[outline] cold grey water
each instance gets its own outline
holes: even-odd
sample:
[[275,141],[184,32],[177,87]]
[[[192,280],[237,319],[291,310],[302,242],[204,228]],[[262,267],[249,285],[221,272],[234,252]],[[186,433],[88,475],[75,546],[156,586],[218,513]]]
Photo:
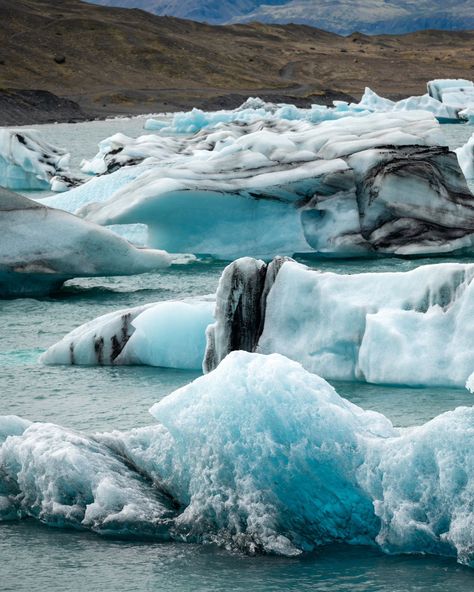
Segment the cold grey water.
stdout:
[[[364,547],[332,546],[295,558],[261,556],[249,557],[210,546],[140,541],[111,540],[86,533],[50,528],[25,521],[0,524],[0,591],[95,591],[170,590],[325,590],[362,592],[383,591],[472,591],[474,583],[474,572],[450,559],[413,556],[388,556],[375,549]],[[3,329],[0,344],[0,391],[2,395],[1,415],[13,414],[35,421],[50,422],[91,433],[149,425],[155,421],[148,412],[151,405],[198,376],[195,372],[145,367],[52,367],[38,363],[39,354],[75,327],[105,312],[156,301],[214,292],[224,265],[209,260],[183,265],[176,265],[160,273],[122,278],[69,281],[56,297],[0,301],[0,311]],[[334,383],[338,392],[358,405],[384,413],[398,426],[417,425],[445,411],[473,403],[473,396],[465,389],[433,388],[396,388],[353,383]],[[142,133],[143,118],[127,120],[39,126],[47,140],[72,151],[76,168],[81,159],[94,155],[98,141],[118,131],[134,136]],[[428,259],[410,260],[393,258],[373,261],[303,261],[313,267],[349,272],[395,270],[407,270],[432,261]],[[473,131],[468,126],[448,125],[443,127],[453,148],[463,144]]]

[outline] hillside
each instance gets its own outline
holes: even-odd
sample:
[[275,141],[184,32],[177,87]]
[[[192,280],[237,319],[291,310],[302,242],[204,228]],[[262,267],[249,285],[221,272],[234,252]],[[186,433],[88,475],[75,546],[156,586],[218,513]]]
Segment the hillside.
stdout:
[[35,115],[27,116],[33,121],[38,121],[38,111],[46,109],[51,117],[64,120],[89,116],[171,110],[201,106],[206,108],[236,105],[249,95],[258,95],[277,101],[287,100],[299,103],[326,102],[338,97],[359,97],[367,83],[380,94],[395,98],[424,92],[426,80],[437,77],[474,77],[474,32],[446,32],[426,31],[404,36],[367,36],[356,34],[346,38],[305,26],[252,24],[218,27],[174,18],[154,16],[142,11],[103,7],[72,0],[23,0],[0,0],[0,17],[5,41],[0,48],[0,112],[3,123],[20,121],[18,114],[8,119],[12,102],[16,104],[14,89],[23,91],[22,100],[37,90],[47,91],[78,103],[76,113],[56,115],[54,101],[44,100],[51,107],[42,107],[41,100]]
[[341,34],[348,34],[358,31],[369,34],[404,33],[427,29],[462,30],[474,28],[474,3],[470,0],[234,0],[88,0],[101,5],[142,8],[155,14],[173,16],[216,24],[257,21],[261,22],[285,24],[290,22],[310,25]]

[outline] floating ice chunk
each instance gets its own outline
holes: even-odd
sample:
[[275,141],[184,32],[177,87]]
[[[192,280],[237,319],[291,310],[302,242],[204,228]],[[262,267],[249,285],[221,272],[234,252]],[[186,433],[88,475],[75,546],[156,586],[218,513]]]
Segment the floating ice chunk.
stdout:
[[[446,252],[470,247],[472,242],[471,196],[454,155],[444,148],[445,140],[433,116],[425,112],[408,111],[352,117],[315,126],[306,122],[280,120],[271,124],[263,119],[249,125],[228,124],[212,132],[200,132],[189,138],[161,138],[150,135],[146,142],[133,143],[134,150],[140,148],[144,164],[121,169],[110,176],[110,183],[97,179],[48,203],[74,205],[76,213],[103,225],[146,224],[149,231],[148,244],[174,252],[187,252],[229,259],[244,255],[270,258],[276,253],[291,255],[300,252],[316,252],[352,256],[377,252],[406,254]],[[440,225],[440,211],[449,210],[451,218]],[[116,157],[113,151],[101,154],[104,162]],[[377,221],[374,227],[366,224],[368,219]],[[410,209],[406,202],[411,201],[418,206]]]
[[474,496],[474,408],[461,408],[444,414],[421,426],[398,431],[384,415],[364,410],[340,397],[328,383],[278,354],[266,356],[239,351],[228,355],[216,370],[167,396],[150,409],[159,424],[141,429],[90,436],[48,424],[23,425],[0,445],[0,521],[28,515],[49,525],[87,529],[104,535],[149,537],[190,542],[211,542],[252,553],[259,552],[293,555],[330,543],[376,544],[389,553],[426,553],[455,556],[463,564],[474,565],[474,530],[472,507]]
[[150,118],[145,121],[144,126],[143,126],[145,130],[152,131],[160,131],[169,126],[167,121],[158,120],[154,118]]
[[451,106],[447,105],[427,94],[420,96],[412,96],[396,102],[379,96],[367,86],[359,104],[350,104],[350,109],[364,109],[371,112],[410,111],[425,111],[433,113],[438,120],[444,123],[458,120],[458,110]]
[[151,486],[144,478],[128,469],[121,459],[114,456],[106,446],[83,434],[50,424],[33,424],[20,435],[10,436],[0,449],[0,520],[31,516],[44,523],[58,527],[70,527],[90,530],[105,535],[151,537],[163,540],[169,539],[168,527],[173,513],[168,500]]
[[246,258],[232,263],[223,273],[217,294],[216,322],[208,328],[208,343],[204,366],[205,371],[212,370],[233,348],[266,353],[278,352],[302,363],[306,369],[330,379],[359,380],[382,384],[429,385],[446,385],[463,386],[474,365],[474,352],[470,346],[474,301],[474,265],[444,264],[424,266],[408,272],[343,275],[313,271],[297,263],[276,259],[268,268],[261,262]]
[[428,82],[428,91],[431,96],[440,101],[449,108],[455,110],[461,118],[466,118],[459,112],[474,108],[474,82],[463,79],[440,79]]
[[474,178],[474,133],[469,140],[461,147],[455,150],[461,168],[466,178],[470,180]]
[[50,187],[55,191],[63,191],[82,182],[78,179],[73,177],[68,171],[70,155],[60,148],[53,146],[44,140],[39,131],[32,129],[0,129],[0,185],[9,189],[22,190],[46,189]]
[[189,369],[201,369],[206,345],[206,328],[212,322],[215,303],[214,295],[181,301],[165,301],[118,311],[104,315],[75,329],[46,351],[41,357],[41,361],[46,364],[101,365],[145,365]]
[[395,102],[389,99],[380,96],[368,87],[366,87],[363,95],[359,103],[353,106],[366,109],[370,111],[389,111],[393,109],[395,105]]
[[447,92],[456,91],[459,89],[469,88],[473,88],[474,84],[472,81],[464,79],[435,79],[427,83],[427,89],[429,94],[434,98],[440,101],[444,100],[443,99],[443,95]]
[[161,268],[169,265],[170,259],[167,253],[160,251],[137,249],[110,231],[60,210],[51,209],[12,192],[0,188],[0,231],[2,238],[0,242],[0,297],[26,296],[48,294],[59,288],[65,280],[77,277],[116,275],[131,275]]

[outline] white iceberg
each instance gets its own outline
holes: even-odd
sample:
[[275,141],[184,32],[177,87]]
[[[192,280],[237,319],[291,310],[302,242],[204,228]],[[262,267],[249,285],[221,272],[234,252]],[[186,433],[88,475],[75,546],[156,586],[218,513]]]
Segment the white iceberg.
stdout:
[[366,411],[340,397],[331,386],[296,363],[276,354],[268,356],[235,351],[213,372],[174,392],[152,407],[151,412],[159,424],[126,432],[86,435],[49,424],[30,424],[14,418],[1,418],[2,439],[0,447],[0,521],[31,517],[49,525],[89,530],[99,534],[192,542],[210,542],[251,553],[262,552],[292,556],[331,543],[376,545],[388,553],[414,553],[453,556],[466,565],[474,565],[474,527],[472,509],[474,497],[474,466],[471,453],[474,445],[474,408],[461,408],[441,415],[424,425],[403,430],[394,428],[389,420],[378,412]]
[[69,163],[70,155],[64,150],[51,145],[43,139],[39,131],[32,129],[18,129],[2,128],[0,132],[0,186],[15,190],[38,190],[50,188],[54,191],[64,191],[82,182],[69,173]]
[[[111,174],[97,178],[59,197],[49,198],[43,203],[66,208],[101,225],[142,224],[148,227],[148,244],[172,252],[186,252],[228,260],[245,255],[270,258],[277,253],[286,254],[313,252],[348,256],[379,253],[435,253],[470,248],[472,243],[472,198],[454,154],[444,147],[445,140],[434,117],[430,113],[410,111],[382,113],[313,125],[307,122],[278,120],[270,124],[264,119],[249,125],[227,124],[212,132],[202,131],[189,138],[165,138],[151,136],[128,142],[125,137],[119,138],[124,147],[117,153],[112,141],[104,142],[103,149],[94,160],[96,167],[120,166],[120,159],[140,158],[140,165],[122,167]],[[449,220],[439,213],[449,211]]]
[[430,96],[441,102],[449,108],[459,112],[470,108],[474,108],[474,82],[466,79],[439,79],[428,82],[427,86]]
[[145,365],[187,369],[201,369],[206,346],[205,328],[212,322],[215,300],[213,296],[177,301],[164,301],[109,313],[82,325],[68,334],[59,342],[48,349],[41,357],[41,362],[48,364],[94,365]]
[[373,112],[408,111],[426,111],[432,113],[441,123],[456,122],[459,118],[458,109],[444,103],[428,94],[420,96],[413,96],[397,101],[393,101],[380,96],[369,88],[367,86],[363,95],[359,103],[350,105],[349,109],[361,109]]
[[216,322],[207,329],[208,343],[204,365],[206,371],[213,370],[232,349],[282,354],[303,364],[306,369],[327,378],[347,381],[360,380],[378,384],[463,386],[474,367],[474,349],[470,347],[474,301],[474,265],[450,263],[423,266],[408,272],[367,273],[346,275],[315,271],[295,262],[277,259],[266,268],[263,263],[246,258],[235,262],[225,269],[217,290]]
[[279,257],[267,265],[261,260],[243,258],[229,265],[222,274],[216,295],[181,301],[167,301],[109,313],[75,329],[43,354],[41,361],[47,364],[140,364],[179,368],[213,370],[231,351],[240,350],[269,354],[276,352],[302,363],[306,369],[328,379],[417,386],[421,385],[462,387],[474,368],[474,350],[470,345],[474,313],[474,264],[448,263],[423,266],[408,272],[367,273],[346,275],[312,270],[291,260]]
[[0,233],[2,238],[0,242],[0,297],[46,295],[58,289],[65,280],[78,277],[117,275],[131,275],[145,272],[168,266],[171,260],[168,254],[162,251],[138,249],[112,232],[63,211],[46,207],[24,197],[4,189],[0,188]]

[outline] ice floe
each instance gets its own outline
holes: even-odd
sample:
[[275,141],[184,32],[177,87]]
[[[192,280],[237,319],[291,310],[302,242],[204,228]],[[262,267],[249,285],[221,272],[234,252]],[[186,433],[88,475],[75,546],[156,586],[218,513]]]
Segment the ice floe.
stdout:
[[145,364],[167,367],[200,368],[201,362],[206,372],[212,371],[233,350],[255,351],[267,354],[277,352],[302,363],[307,370],[329,379],[403,385],[463,386],[474,367],[474,352],[470,346],[474,301],[474,264],[444,263],[422,266],[408,272],[365,273],[348,275],[317,271],[280,256],[269,264],[250,258],[237,260],[226,268],[221,277],[215,299],[210,296],[182,302],[170,301],[114,312],[89,322],[70,333],[43,354],[42,361],[48,364]]
[[65,280],[76,277],[119,275],[132,275],[169,266],[171,259],[168,254],[162,251],[136,248],[112,232],[61,210],[52,209],[0,187],[0,297],[46,295],[58,289]]
[[309,252],[349,256],[353,255],[438,253],[470,248],[472,244],[473,218],[473,200],[454,154],[444,146],[445,140],[432,113],[413,111],[394,111],[314,125],[303,121],[259,120],[251,124],[228,123],[212,131],[202,131],[188,138],[147,136],[134,140],[121,136],[105,141],[90,167],[97,171],[114,170],[60,196],[45,199],[46,204],[67,209],[101,225],[143,224],[148,226],[148,244],[172,252],[186,252],[229,260],[246,254],[269,259],[276,254],[290,255]]
[[364,410],[339,396],[327,382],[277,353],[267,356],[239,351],[228,355],[217,369],[164,398],[150,409],[158,424],[125,432],[88,435],[53,425],[27,422],[11,417],[1,418],[0,473],[0,521],[31,517],[48,525],[88,530],[104,535],[211,543],[251,553],[264,552],[291,556],[329,543],[374,544],[389,553],[425,553],[456,557],[461,564],[474,564],[474,530],[472,504],[474,497],[474,408],[461,408],[441,415],[422,426],[396,430],[384,415]]

